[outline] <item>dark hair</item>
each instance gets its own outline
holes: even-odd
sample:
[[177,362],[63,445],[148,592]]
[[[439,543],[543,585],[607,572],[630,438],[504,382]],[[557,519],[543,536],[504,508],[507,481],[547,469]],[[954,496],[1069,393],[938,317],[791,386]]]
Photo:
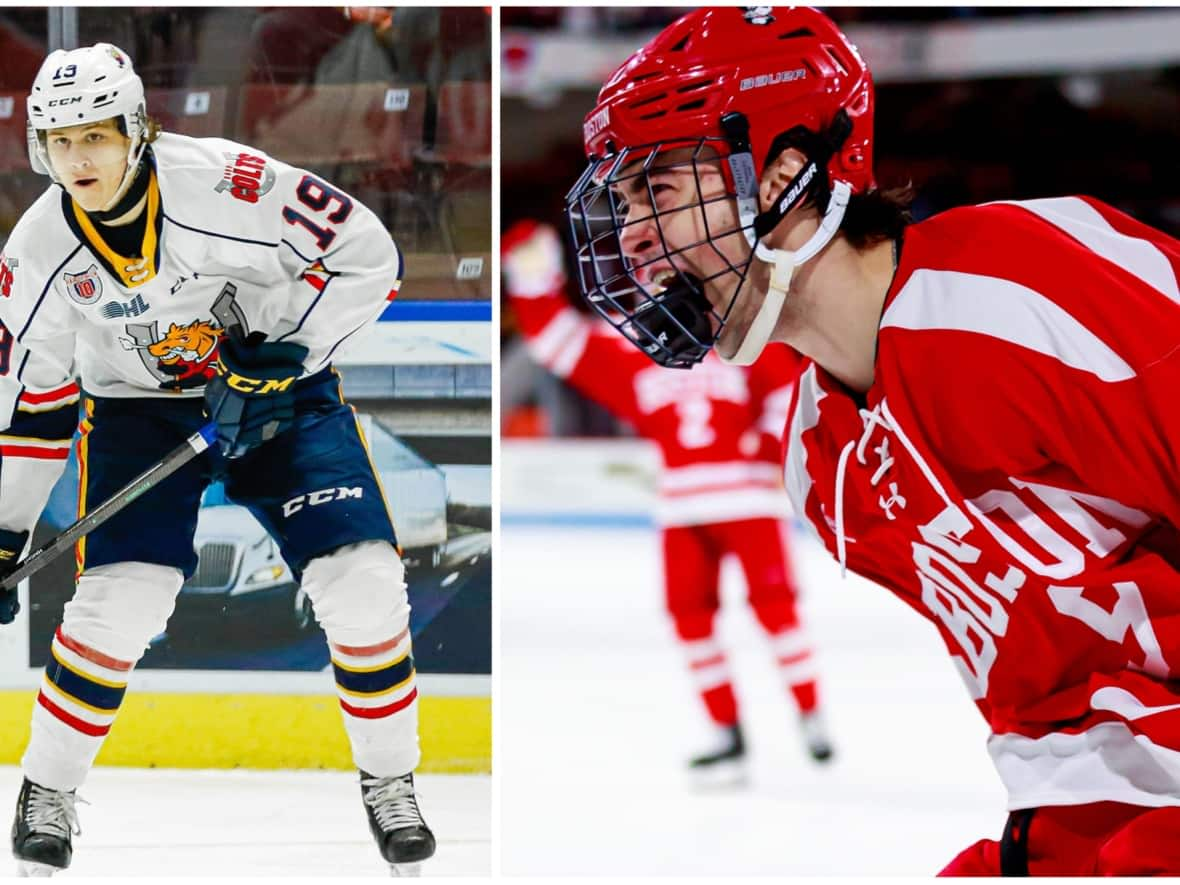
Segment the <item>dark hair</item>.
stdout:
[[852,195],[840,226],[840,231],[852,247],[860,251],[883,241],[897,239],[912,220],[911,207],[916,195],[912,185],[885,189],[875,188],[865,193]]

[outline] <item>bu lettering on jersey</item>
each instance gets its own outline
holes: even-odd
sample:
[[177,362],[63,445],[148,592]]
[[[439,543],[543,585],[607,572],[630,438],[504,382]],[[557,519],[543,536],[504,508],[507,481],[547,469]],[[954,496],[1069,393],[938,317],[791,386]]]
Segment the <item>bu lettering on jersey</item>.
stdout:
[[887,586],[934,622],[993,734],[988,746],[1015,808],[1111,800],[1149,806],[1180,804],[1180,691],[1172,680],[1180,666],[1180,598],[1176,595],[1180,509],[1168,453],[1180,438],[1173,407],[1162,407],[1180,371],[1170,358],[1180,326],[1179,251],[1173,241],[1100,204],[1072,199],[958,209],[910,228],[882,319],[875,379],[863,409],[822,369],[810,365],[802,375],[788,425],[786,481],[792,500],[829,549],[852,570]]

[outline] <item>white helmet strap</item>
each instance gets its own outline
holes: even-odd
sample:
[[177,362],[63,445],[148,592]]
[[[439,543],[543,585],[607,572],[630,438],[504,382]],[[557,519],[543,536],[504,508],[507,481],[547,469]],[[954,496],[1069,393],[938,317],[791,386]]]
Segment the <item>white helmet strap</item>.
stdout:
[[769,285],[763,301],[733,355],[722,360],[730,364],[742,366],[752,365],[769,341],[786,298],[794,270],[818,254],[835,236],[843,219],[851,194],[850,184],[838,180],[833,186],[827,210],[817,230],[801,248],[795,251],[768,248],[760,240],[754,242],[754,257],[772,265]]

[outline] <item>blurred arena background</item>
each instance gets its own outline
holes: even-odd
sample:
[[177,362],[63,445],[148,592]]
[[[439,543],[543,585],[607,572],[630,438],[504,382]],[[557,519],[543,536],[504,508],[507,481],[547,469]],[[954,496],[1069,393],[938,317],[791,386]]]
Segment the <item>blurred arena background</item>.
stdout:
[[[748,611],[723,614],[720,635],[734,653],[736,689],[753,720],[755,779],[744,793],[702,795],[688,789],[682,767],[704,723],[662,607],[658,540],[649,517],[659,454],[604,411],[531,362],[506,305],[501,314],[502,487],[500,720],[503,870],[507,873],[559,873],[576,853],[583,873],[931,875],[978,837],[999,838],[1005,801],[984,747],[986,731],[932,630],[882,590],[856,578],[843,582],[826,553],[800,531],[793,532],[795,562],[817,647],[821,682],[838,754],[834,766],[820,771],[804,761]],[[1175,236],[1180,234],[1180,11],[1165,8],[823,7],[857,44],[877,83],[875,174],[882,187],[913,183],[918,220],[956,205],[1089,193]],[[505,8],[501,47],[501,230],[524,218],[548,222],[563,230],[563,197],[585,167],[580,126],[603,80],[633,51],[689,7]],[[739,599],[742,580],[736,568],[726,575],[725,598]],[[569,810],[554,821],[550,810],[560,801]],[[588,832],[597,834],[593,849],[581,844]]]
[[[362,201],[382,218],[405,257],[406,277],[396,302],[339,360],[345,392],[361,413],[401,536],[421,538],[407,560],[421,701],[422,772],[469,775],[425,788],[424,808],[440,835],[439,872],[477,874],[490,870],[491,476],[492,425],[491,228],[492,16],[488,7],[86,7],[0,8],[0,241],[50,182],[30,170],[25,144],[26,94],[45,55],[53,49],[109,41],[130,53],[147,90],[148,111],[170,132],[236,140],[321,175]],[[229,507],[215,488],[202,509],[198,573],[185,585],[167,632],[154,640],[98,763],[103,765],[203,768],[351,768],[323,637],[289,571],[256,556],[265,535],[242,508]],[[72,557],[65,557],[33,580],[25,617],[0,637],[0,763],[16,764],[27,740],[29,712],[51,633],[73,588]],[[355,846],[265,867],[271,872],[382,872],[385,867],[366,844],[362,815]],[[74,519],[77,473],[72,459],[34,538],[40,543]],[[98,851],[80,872],[112,872],[119,858]],[[188,871],[221,872],[215,851]],[[228,834],[215,825],[201,837],[217,846]],[[322,780],[305,782],[311,798]]]

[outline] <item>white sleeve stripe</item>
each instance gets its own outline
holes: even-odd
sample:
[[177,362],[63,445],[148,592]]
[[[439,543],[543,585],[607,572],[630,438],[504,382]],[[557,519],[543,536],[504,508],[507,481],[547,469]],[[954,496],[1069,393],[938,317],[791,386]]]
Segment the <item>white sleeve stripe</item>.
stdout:
[[1166,256],[1152,242],[1118,232],[1096,209],[1077,197],[1022,201],[1015,201],[1008,203],[1031,212],[1063,230],[1100,256],[1130,273],[1175,302],[1180,302],[1180,291],[1172,265]]
[[1073,368],[1094,375],[1104,382],[1119,382],[1135,377],[1135,372],[1118,354],[1062,308],[1031,288],[1002,278],[959,272],[922,269],[913,274],[882,317],[881,328],[893,327],[916,330],[937,329],[971,332],[1000,339],[1053,358]]
[[805,433],[815,427],[819,420],[819,403],[826,394],[819,385],[816,375],[815,366],[811,364],[798,379],[798,401],[788,430],[787,450],[784,468],[785,485],[795,513],[806,520],[805,502],[812,486],[812,482],[806,466],[807,454],[802,438]]
[[582,356],[589,339],[590,332],[589,323],[572,308],[564,308],[548,323],[540,333],[529,341],[529,350],[537,361],[559,377],[566,378],[573,370]]

